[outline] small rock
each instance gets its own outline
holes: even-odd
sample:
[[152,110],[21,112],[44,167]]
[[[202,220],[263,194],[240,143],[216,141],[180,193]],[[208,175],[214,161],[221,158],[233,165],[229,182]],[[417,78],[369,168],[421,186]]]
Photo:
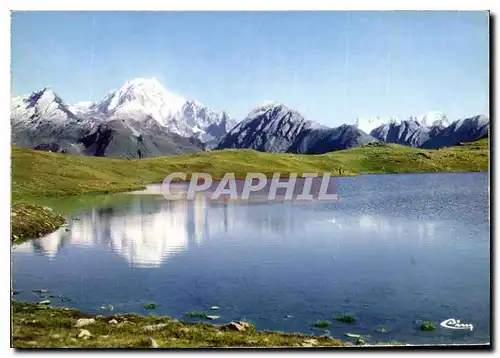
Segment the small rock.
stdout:
[[217,306],[211,306],[210,309],[213,310],[217,310],[220,308]]
[[82,329],[79,331],[78,338],[80,338],[87,339],[91,337],[92,336],[90,332],[88,330]]
[[191,330],[188,328],[184,327],[179,330],[182,332],[187,333]]
[[350,333],[345,333],[345,337],[346,336],[350,338],[358,338],[356,339],[362,338],[362,335]]
[[150,309],[155,309],[157,306],[155,302],[149,302],[145,304],[144,307],[145,309],[152,310]]
[[235,321],[223,326],[223,328],[236,331],[244,331],[249,328],[251,327],[250,323],[242,321],[233,322]]
[[100,338],[105,339],[109,338],[109,335],[104,335],[100,336]]
[[77,340],[78,339],[71,337],[73,338],[70,338],[71,341],[76,342]]
[[34,293],[48,293],[48,290],[46,289],[40,289],[36,290],[33,290]]
[[101,306],[101,309],[104,310],[108,310],[112,311],[114,310],[114,306],[110,305],[106,305],[108,306]]
[[141,328],[144,330],[147,331],[153,331],[158,330],[168,325],[164,323],[158,323],[160,324],[152,325],[147,325]]
[[318,343],[319,342],[315,339],[308,339],[304,341],[304,343],[313,345],[317,345]]
[[51,338],[58,339],[62,337],[58,334],[54,334],[50,336],[53,337]]
[[96,320],[104,319],[106,317],[102,315],[98,315],[94,317]]
[[365,343],[365,341],[361,338],[357,338],[356,343],[356,345],[364,345]]
[[159,348],[159,347],[158,343],[153,339],[154,338],[148,337],[146,340],[147,343],[149,348]]
[[220,316],[214,315],[207,315],[206,318],[210,320],[215,320],[219,318],[220,318]]
[[111,319],[111,320],[107,322],[110,324],[118,324],[118,321],[115,319]]
[[93,324],[96,322],[94,318],[80,318],[82,319],[78,319],[74,327],[78,327],[77,328],[85,326],[92,324]]

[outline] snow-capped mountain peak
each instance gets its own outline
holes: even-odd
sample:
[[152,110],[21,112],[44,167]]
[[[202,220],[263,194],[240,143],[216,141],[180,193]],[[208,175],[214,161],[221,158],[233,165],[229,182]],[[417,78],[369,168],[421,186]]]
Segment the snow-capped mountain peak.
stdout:
[[248,113],[247,117],[254,117],[259,116],[268,111],[272,109],[272,110],[276,109],[283,110],[290,110],[287,106],[280,102],[275,100],[268,100],[270,101],[266,101],[250,110],[249,115]]
[[395,117],[386,118],[382,117],[375,116],[373,117],[367,117],[357,118],[356,123],[357,128],[368,134],[374,129],[386,124],[395,123],[400,122],[398,121],[400,120]]
[[447,117],[443,112],[437,111],[430,111],[426,113],[421,115],[420,115],[415,118],[416,122],[424,126],[430,127],[438,125],[439,126],[443,126],[445,127],[451,124]]
[[117,116],[132,116],[138,119],[151,117],[162,125],[166,125],[169,118],[177,114],[186,101],[183,97],[177,95],[167,90],[154,78],[149,79],[141,78],[138,78],[125,82],[118,90],[110,92],[93,107],[100,112]]
[[11,105],[11,118],[15,118],[20,121],[36,120],[40,118],[45,118],[54,121],[60,121],[75,117],[68,107],[56,93],[51,88],[46,87],[41,90],[33,92],[29,95],[21,96],[12,98]]
[[186,137],[194,136],[203,141],[208,141],[221,138],[235,123],[227,116],[217,113],[196,100],[189,100],[168,90],[155,78],[135,78],[124,83],[119,89],[108,92],[101,100],[93,104],[80,103],[71,107],[76,113],[83,114],[87,113],[99,117],[128,120],[132,120],[149,124],[151,119],[155,121],[170,132]]
[[268,100],[266,101],[265,101],[259,106],[256,108],[269,108],[278,106],[282,105],[282,103],[276,100]]

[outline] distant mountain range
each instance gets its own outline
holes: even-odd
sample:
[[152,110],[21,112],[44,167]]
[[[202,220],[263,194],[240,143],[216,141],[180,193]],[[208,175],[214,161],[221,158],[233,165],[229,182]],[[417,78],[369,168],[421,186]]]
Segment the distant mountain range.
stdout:
[[424,148],[434,149],[476,140],[489,134],[489,118],[480,115],[451,122],[442,112],[429,112],[423,115],[404,119],[375,117],[358,119],[355,124],[330,128],[306,119],[298,112],[279,102],[267,102],[253,109],[239,124],[225,112],[218,113],[195,100],[188,100],[167,90],[155,79],[137,78],[110,92],[97,102],[85,102],[69,105],[50,89],[46,88],[26,96],[11,98],[11,144],[32,148],[81,155],[135,158],[191,153],[203,150],[235,148],[246,148],[260,151],[308,154],[320,154],[380,141]]
[[379,117],[357,120],[357,126],[365,131],[378,140],[386,142],[429,149],[435,149],[447,146],[455,145],[460,142],[470,142],[488,135],[489,127],[489,119],[482,115],[462,119],[451,122],[442,112],[429,112],[425,114],[417,117],[412,117],[402,120],[395,118],[383,119]]
[[250,112],[246,118],[232,129],[220,142],[216,149],[239,148],[245,148],[269,152],[282,152],[308,154],[321,154],[337,150],[341,150],[378,141],[431,149],[454,145],[460,142],[467,142],[476,140],[488,134],[489,126],[489,119],[484,116],[477,116],[450,122],[445,115],[439,112],[432,112],[416,117],[412,117],[402,120],[395,118],[384,119],[379,117],[358,119],[354,125],[348,125],[344,124],[335,128],[329,128],[305,119],[300,113],[278,102],[272,102],[264,104]]

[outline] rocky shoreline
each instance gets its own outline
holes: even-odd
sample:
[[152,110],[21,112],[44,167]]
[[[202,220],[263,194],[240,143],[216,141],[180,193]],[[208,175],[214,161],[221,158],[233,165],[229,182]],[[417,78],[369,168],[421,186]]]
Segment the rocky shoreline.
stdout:
[[292,333],[257,331],[251,323],[240,321],[219,325],[204,323],[189,323],[167,317],[151,316],[143,316],[135,314],[95,315],[84,313],[74,309],[50,307],[46,304],[24,302],[12,300],[12,347],[17,348],[236,348],[302,348],[325,347],[349,347],[355,344],[326,336],[318,337]]

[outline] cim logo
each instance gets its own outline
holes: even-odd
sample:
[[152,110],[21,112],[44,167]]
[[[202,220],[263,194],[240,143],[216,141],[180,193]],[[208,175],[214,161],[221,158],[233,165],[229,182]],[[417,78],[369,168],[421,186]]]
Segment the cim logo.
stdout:
[[460,323],[460,320],[452,318],[450,318],[440,323],[440,325],[445,328],[460,330],[468,330],[472,331],[473,330],[473,326],[472,324],[468,324]]

